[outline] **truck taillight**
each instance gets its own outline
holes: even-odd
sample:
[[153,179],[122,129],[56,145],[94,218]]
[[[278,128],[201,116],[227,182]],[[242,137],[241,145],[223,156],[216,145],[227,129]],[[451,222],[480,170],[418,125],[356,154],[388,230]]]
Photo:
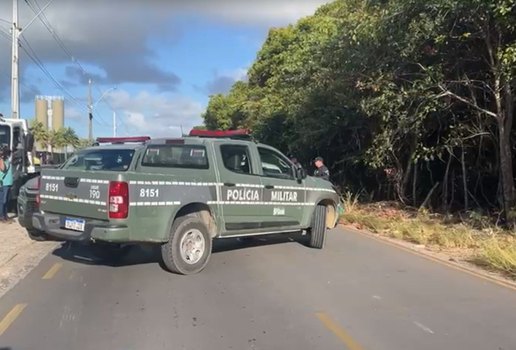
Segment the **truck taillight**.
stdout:
[[108,203],[109,219],[123,219],[128,217],[129,209],[129,190],[127,182],[111,181],[109,185],[109,199]]
[[40,196],[41,182],[41,176],[38,176],[37,183],[37,188],[36,188],[38,192],[37,192],[35,200],[37,206],[39,207],[41,200]]

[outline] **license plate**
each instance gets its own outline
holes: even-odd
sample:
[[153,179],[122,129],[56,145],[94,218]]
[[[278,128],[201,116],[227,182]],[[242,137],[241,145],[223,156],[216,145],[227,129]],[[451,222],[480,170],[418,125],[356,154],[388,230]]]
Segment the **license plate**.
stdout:
[[84,231],[85,227],[85,220],[81,219],[76,219],[66,218],[65,221],[65,228],[68,229],[76,231]]

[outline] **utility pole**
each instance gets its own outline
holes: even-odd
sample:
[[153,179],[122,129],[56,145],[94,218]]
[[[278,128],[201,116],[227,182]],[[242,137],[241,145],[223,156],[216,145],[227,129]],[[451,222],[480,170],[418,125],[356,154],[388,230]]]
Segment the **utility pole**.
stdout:
[[117,112],[113,111],[113,137],[116,137],[117,135],[117,130],[116,117],[116,113]]
[[18,22],[18,0],[13,0],[12,27],[11,29],[12,33],[12,65],[11,98],[11,113],[13,119],[19,119],[19,42],[20,28]]
[[11,113],[13,119],[20,119],[19,111],[20,107],[19,92],[20,92],[19,85],[19,37],[44,11],[54,0],[50,0],[24,27],[23,30],[19,24],[18,7],[18,0],[13,0],[12,11],[12,25],[11,29],[12,39],[12,57],[11,66],[12,70],[11,83]]
[[92,84],[92,80],[90,79],[89,78],[88,83],[89,90],[88,99],[89,121],[88,128],[89,131],[88,136],[90,142],[94,141],[93,140],[93,132],[92,128],[93,112],[92,92],[91,86]]

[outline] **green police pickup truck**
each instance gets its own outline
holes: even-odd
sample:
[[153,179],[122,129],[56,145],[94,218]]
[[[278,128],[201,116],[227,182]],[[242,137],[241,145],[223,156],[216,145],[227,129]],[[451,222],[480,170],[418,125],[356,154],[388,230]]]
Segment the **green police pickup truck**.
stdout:
[[63,240],[113,244],[130,243],[160,243],[163,262],[170,271],[181,274],[195,274],[205,268],[211,254],[213,239],[283,233],[304,232],[310,235],[310,247],[323,248],[326,230],[336,225],[340,201],[330,182],[317,178],[309,177],[290,162],[288,158],[274,148],[245,139],[246,130],[226,131],[209,131],[193,130],[189,136],[175,139],[125,138],[110,138],[98,139],[98,145],[80,151],[58,169],[43,170],[40,177],[39,194],[40,211],[33,214],[32,223],[34,229]]

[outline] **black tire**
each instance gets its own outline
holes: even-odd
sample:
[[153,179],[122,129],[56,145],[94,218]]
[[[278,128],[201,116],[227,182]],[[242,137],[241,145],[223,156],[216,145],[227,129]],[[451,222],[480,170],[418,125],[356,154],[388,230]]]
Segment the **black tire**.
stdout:
[[34,229],[27,229],[27,232],[30,239],[36,241],[45,241],[49,240],[49,237],[45,232]]
[[322,249],[324,246],[326,227],[326,206],[322,205],[317,205],[314,212],[312,220],[312,226],[310,232],[310,238],[309,245],[311,248]]
[[[161,246],[161,250],[163,262],[167,269],[174,273],[185,275],[196,274],[203,270],[207,264],[211,255],[212,249],[212,240],[205,224],[199,215],[188,215],[176,219],[172,225],[169,237],[169,241]],[[183,238],[187,235],[194,235],[200,233],[204,241],[204,249],[198,260],[191,262],[181,254],[181,243]]]

